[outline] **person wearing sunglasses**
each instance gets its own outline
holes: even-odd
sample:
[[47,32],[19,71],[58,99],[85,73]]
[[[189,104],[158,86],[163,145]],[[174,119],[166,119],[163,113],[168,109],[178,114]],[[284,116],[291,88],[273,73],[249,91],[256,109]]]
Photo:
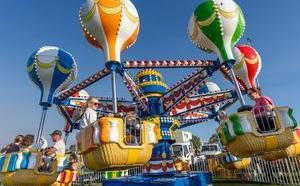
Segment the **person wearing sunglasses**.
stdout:
[[81,128],[84,128],[93,123],[97,121],[97,110],[99,106],[99,102],[97,98],[95,97],[89,97],[87,100],[85,108],[83,114],[81,118],[80,123]]

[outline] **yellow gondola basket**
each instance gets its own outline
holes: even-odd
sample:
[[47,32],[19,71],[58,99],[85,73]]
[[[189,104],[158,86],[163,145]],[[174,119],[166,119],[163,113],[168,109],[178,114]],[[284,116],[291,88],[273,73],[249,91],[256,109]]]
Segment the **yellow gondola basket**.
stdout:
[[[2,158],[1,163],[1,168],[0,179],[2,184],[6,186],[48,186],[54,183],[58,176],[58,161],[54,160],[51,167],[52,172],[38,172],[38,168],[40,164],[42,156],[40,152],[30,152],[26,153],[22,152],[18,152],[16,153],[7,154]],[[28,154],[28,158],[23,160],[24,154]]]
[[289,157],[294,157],[300,155],[300,129],[296,129],[293,133],[294,137],[294,140],[292,145],[291,145],[287,148],[283,150],[271,152],[269,153],[265,153],[263,156],[262,154],[262,158],[269,161],[273,161],[279,159]]
[[277,130],[263,133],[258,132],[256,120],[253,113],[249,111],[242,112],[236,113],[232,115],[217,128],[217,132],[220,138],[222,143],[227,147],[231,154],[238,157],[245,158],[257,155],[260,155],[266,152],[281,150],[286,148],[293,143],[293,129],[297,127],[297,123],[292,114],[292,109],[285,107],[275,107],[272,112],[273,112],[273,117]]
[[229,170],[237,169],[241,169],[245,168],[249,166],[251,162],[251,158],[240,158],[230,155],[232,154],[227,153],[223,153],[219,155],[221,161],[222,167],[224,167],[226,169],[231,169]]
[[83,157],[84,165],[91,170],[100,170],[119,169],[123,169],[127,167],[143,165],[147,163],[151,157],[153,145],[157,142],[155,133],[154,129],[156,124],[148,121],[141,121],[141,144],[135,145],[127,145],[125,142],[125,125],[123,118],[111,117],[103,117],[98,120],[98,122],[83,129],[77,137],[77,145],[80,153]]

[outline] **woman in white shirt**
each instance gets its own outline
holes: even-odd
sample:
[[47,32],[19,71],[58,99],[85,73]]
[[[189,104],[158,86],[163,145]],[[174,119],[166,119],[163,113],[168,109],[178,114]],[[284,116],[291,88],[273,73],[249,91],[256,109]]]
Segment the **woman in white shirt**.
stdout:
[[81,128],[84,128],[93,123],[96,121],[97,121],[97,114],[96,110],[98,109],[99,103],[98,99],[95,97],[89,97],[87,100],[86,105],[83,116],[82,117],[80,121],[80,124]]

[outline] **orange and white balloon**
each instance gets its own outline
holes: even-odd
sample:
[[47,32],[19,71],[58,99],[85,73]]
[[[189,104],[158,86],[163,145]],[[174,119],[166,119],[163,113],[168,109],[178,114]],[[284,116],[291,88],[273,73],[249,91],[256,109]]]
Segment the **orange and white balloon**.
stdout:
[[134,44],[137,38],[140,26],[138,13],[135,7],[130,0],[86,0],[80,10],[80,22],[85,36],[89,43],[98,48],[104,50],[105,58],[106,62],[120,62],[120,55],[122,51]]
[[233,69],[239,81],[239,82],[246,90],[251,88],[255,88],[257,87],[256,83],[256,79],[261,70],[262,65],[261,58],[259,54],[253,47],[246,45],[238,45],[234,48],[233,52],[236,60],[236,64],[234,65]]

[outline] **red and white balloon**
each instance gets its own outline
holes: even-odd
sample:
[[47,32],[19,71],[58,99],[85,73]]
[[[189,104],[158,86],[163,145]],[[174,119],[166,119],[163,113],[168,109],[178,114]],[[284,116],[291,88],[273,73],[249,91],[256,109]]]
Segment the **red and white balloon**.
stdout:
[[236,63],[233,68],[234,72],[237,77],[240,84],[247,90],[251,88],[256,88],[257,86],[256,81],[257,77],[261,70],[262,64],[261,58],[259,54],[253,47],[246,45],[236,45],[234,49],[234,54],[236,61]]

